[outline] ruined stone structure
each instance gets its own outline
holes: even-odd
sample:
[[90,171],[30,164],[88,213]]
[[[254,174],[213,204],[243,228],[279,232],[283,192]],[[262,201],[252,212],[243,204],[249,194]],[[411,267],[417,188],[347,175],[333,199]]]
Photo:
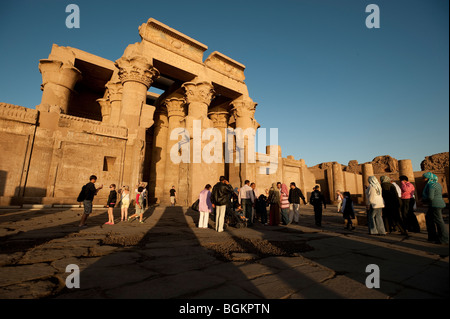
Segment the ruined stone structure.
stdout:
[[[42,98],[35,110],[0,102],[0,206],[30,204],[74,204],[81,187],[92,173],[98,176],[97,182],[106,186],[96,198],[95,204],[105,204],[109,184],[129,185],[132,193],[139,181],[147,181],[150,199],[163,204],[168,202],[168,190],[175,185],[180,205],[191,205],[206,184],[215,184],[221,175],[225,175],[234,187],[241,187],[246,179],[256,182],[259,193],[269,188],[273,182],[296,183],[308,197],[316,183],[320,184],[330,201],[334,202],[334,192],[348,190],[362,203],[364,182],[373,171],[371,164],[359,165],[353,162],[350,170],[337,163],[324,163],[320,167],[308,168],[303,159],[295,160],[292,156],[282,157],[281,147],[277,145],[268,146],[265,154],[256,154],[256,162],[251,162],[248,151],[253,149],[251,136],[245,135],[241,146],[234,142],[229,150],[234,161],[225,161],[225,141],[219,142],[211,137],[195,139],[197,123],[202,132],[211,127],[225,133],[225,129],[253,129],[254,133],[259,127],[255,114],[257,104],[249,95],[245,82],[244,65],[216,51],[204,59],[203,55],[207,46],[153,19],[139,26],[140,42],[128,45],[122,56],[114,62],[74,48],[53,45],[48,58],[39,61],[39,70],[42,75]],[[208,148],[212,144],[222,150],[218,161],[208,162],[196,160],[199,154],[196,150]],[[187,160],[173,161],[173,149],[180,145],[189,146],[190,152],[179,151],[176,155],[187,156]],[[410,162],[398,161],[399,171],[414,178]],[[150,93],[151,86],[163,90],[162,94]],[[178,129],[183,130],[184,134],[172,136]],[[235,160],[239,153],[244,155],[239,163]],[[397,165],[396,161],[390,161],[389,165]]]
[[[42,75],[42,100],[35,110],[5,103],[0,104],[0,163],[1,205],[32,203],[53,204],[73,204],[81,187],[92,173],[98,176],[98,183],[107,186],[96,198],[97,205],[105,200],[109,184],[129,185],[132,191],[139,181],[148,181],[150,198],[162,203],[167,202],[169,189],[174,185],[178,192],[178,203],[190,205],[207,183],[213,184],[224,174],[235,187],[240,187],[246,179],[263,183],[259,189],[268,188],[273,181],[272,176],[283,177],[282,166],[259,179],[257,169],[265,164],[248,161],[249,136],[244,137],[244,161],[225,163],[223,153],[219,162],[207,163],[195,161],[195,145],[203,149],[209,140],[194,141],[195,123],[199,120],[201,130],[216,128],[222,131],[228,128],[257,129],[259,125],[254,116],[257,104],[249,97],[244,74],[245,66],[218,52],[213,52],[204,61],[203,56],[207,46],[153,19],[150,19],[139,27],[140,42],[128,45],[122,56],[114,62],[74,48],[54,45],[48,58],[39,61],[39,70]],[[287,160],[287,170],[293,179],[304,186],[304,161]],[[190,143],[188,161],[174,163],[170,153],[176,143]],[[189,140],[184,142],[172,138],[171,133],[179,127],[189,132]],[[155,87],[165,92],[159,95],[149,92],[149,87]],[[234,159],[237,152],[237,144],[230,149]],[[308,187],[312,187],[315,181],[310,179]],[[279,151],[279,163],[284,164]]]

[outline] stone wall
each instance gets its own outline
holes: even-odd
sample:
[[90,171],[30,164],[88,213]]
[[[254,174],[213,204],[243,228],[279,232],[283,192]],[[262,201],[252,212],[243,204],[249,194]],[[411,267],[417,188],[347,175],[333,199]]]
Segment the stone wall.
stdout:
[[0,103],[0,186],[0,205],[43,204],[74,204],[82,185],[88,182],[89,176],[93,174],[97,175],[99,184],[104,184],[105,188],[96,198],[95,204],[106,202],[109,191],[108,186],[113,183],[119,186],[122,178],[124,151],[127,135],[126,128],[115,127],[96,121],[61,114],[58,108],[51,108],[39,105],[37,110],[8,104]]
[[8,205],[24,193],[24,186],[26,182],[26,171],[28,171],[38,116],[38,111],[6,103],[0,103],[0,198],[0,205]]

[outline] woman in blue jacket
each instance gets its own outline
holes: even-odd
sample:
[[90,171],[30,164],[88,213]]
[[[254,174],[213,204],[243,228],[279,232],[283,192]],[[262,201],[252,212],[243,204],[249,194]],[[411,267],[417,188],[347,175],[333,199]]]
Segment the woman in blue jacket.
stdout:
[[446,205],[442,197],[442,187],[438,182],[438,178],[434,173],[428,172],[422,175],[427,183],[423,191],[422,196],[422,201],[430,206],[429,207],[425,217],[426,219],[426,224],[428,235],[428,241],[432,241],[438,244],[448,244],[449,238],[444,221],[442,215],[442,210]]

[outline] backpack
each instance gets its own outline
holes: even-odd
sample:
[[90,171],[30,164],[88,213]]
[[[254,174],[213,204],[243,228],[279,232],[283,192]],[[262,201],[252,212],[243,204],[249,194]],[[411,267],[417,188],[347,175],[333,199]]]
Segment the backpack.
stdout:
[[84,185],[81,190],[77,198],[77,202],[83,202],[86,196],[86,185]]

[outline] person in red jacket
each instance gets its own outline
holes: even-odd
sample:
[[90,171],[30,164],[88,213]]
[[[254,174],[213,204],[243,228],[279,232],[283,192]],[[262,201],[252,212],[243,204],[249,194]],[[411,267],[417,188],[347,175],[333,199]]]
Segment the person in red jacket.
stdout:
[[418,224],[417,219],[413,211],[410,207],[411,201],[414,197],[415,188],[413,184],[409,182],[407,176],[400,176],[399,179],[401,183],[400,187],[401,189],[401,199],[402,203],[401,210],[402,219],[404,223],[407,230],[414,231],[418,232],[416,229]]

